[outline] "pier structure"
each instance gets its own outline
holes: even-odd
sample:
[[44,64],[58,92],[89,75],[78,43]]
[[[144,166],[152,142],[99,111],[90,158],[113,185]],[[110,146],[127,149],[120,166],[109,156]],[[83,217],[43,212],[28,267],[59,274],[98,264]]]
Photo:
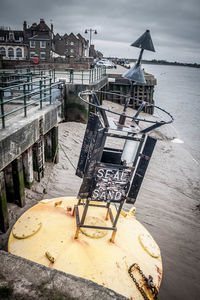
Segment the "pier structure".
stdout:
[[[124,105],[124,98],[119,95],[122,94],[129,94],[130,92],[130,81],[124,78],[122,78],[122,73],[126,71],[127,70],[123,67],[119,66],[119,70],[117,74],[115,70],[108,70],[108,81],[109,81],[107,90],[112,92],[115,94],[109,95],[108,94],[107,100],[118,103]],[[156,78],[151,74],[144,72],[144,75],[146,82],[145,84],[133,84],[133,88],[130,96],[136,99],[148,102],[150,104],[154,104],[154,87],[157,83]],[[134,109],[138,109],[140,105],[139,101],[134,101],[130,99],[128,106]],[[153,108],[152,106],[146,106],[143,110],[144,112],[152,115],[154,113]]]
[[50,161],[55,163],[58,162],[58,123],[62,118],[61,109],[63,98],[63,94],[64,84],[60,82],[55,82],[54,70],[32,70],[29,68],[14,72],[2,70],[0,76],[0,107],[1,111],[0,118],[1,127],[0,132],[0,230],[5,233],[9,226],[8,217],[7,202],[11,202],[16,204],[22,208],[25,204],[25,187],[30,188],[34,180],[40,181],[44,174],[45,162]]

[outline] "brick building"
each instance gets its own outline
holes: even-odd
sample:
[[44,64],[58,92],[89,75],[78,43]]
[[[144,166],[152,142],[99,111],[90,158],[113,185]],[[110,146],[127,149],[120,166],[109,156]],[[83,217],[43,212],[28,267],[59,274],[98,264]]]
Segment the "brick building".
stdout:
[[0,27],[0,55],[1,55],[3,59],[19,60],[23,60],[28,59],[28,46],[24,36],[24,32],[19,30],[11,30],[10,28]]
[[33,23],[31,27],[27,27],[27,23],[25,20],[23,26],[25,38],[29,46],[29,58],[31,59],[35,56],[37,55],[40,61],[48,61],[51,57],[51,51],[55,49],[54,44],[53,24],[50,29],[43,19],[40,19],[40,23],[39,24],[35,23]]
[[83,38],[80,33],[76,35],[74,33],[66,34],[66,33],[62,36],[57,33],[55,36],[54,40],[55,48],[55,52],[59,54],[59,55],[63,55],[69,57],[69,56],[78,57],[84,57],[88,56],[88,41]]
[[[23,30],[13,30],[6,28],[0,27],[0,54],[4,59],[19,60],[32,60],[34,56],[38,56],[40,62],[44,61],[50,61],[54,57],[62,56],[63,58],[68,57],[80,58],[83,57],[89,57],[89,41],[87,40],[79,33],[76,35],[73,33],[68,34],[66,33],[62,36],[59,34],[54,35],[53,30],[53,24],[50,25],[50,27],[45,23],[44,19],[40,19],[40,23],[34,23],[30,26],[28,26],[26,21],[24,21],[23,26]],[[93,44],[92,51],[90,51],[90,56],[97,57]]]

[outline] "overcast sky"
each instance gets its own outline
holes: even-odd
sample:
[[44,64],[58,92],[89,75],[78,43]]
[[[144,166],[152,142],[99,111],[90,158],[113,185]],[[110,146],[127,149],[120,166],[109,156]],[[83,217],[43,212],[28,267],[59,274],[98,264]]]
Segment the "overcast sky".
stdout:
[[97,30],[98,35],[92,35],[92,42],[95,46],[95,49],[100,50],[106,56],[134,58],[138,57],[139,49],[130,46],[146,29],[150,30],[156,53],[145,51],[143,57],[145,59],[162,59],[170,61],[189,62],[195,62],[200,63],[200,0],[98,0],[0,0],[0,25],[8,26],[14,29],[22,29],[24,19],[30,26],[34,22],[38,23],[40,18],[44,18],[45,21],[49,26],[52,20],[54,27],[54,33],[58,33],[63,34],[72,32],[76,34],[81,33],[84,37],[89,39],[89,35],[84,34],[85,29],[93,28]]

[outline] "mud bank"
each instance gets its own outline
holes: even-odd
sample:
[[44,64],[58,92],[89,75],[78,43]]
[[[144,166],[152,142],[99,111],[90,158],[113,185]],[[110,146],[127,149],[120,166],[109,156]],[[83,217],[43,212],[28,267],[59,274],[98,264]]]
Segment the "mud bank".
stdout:
[[[188,152],[184,149],[182,144],[176,143],[177,134],[174,126],[170,125],[157,130],[152,135],[156,137],[158,141],[144,181],[136,203],[136,216],[141,223],[149,230],[157,242],[161,249],[163,263],[164,275],[159,296],[160,300],[171,299],[176,300],[191,299],[195,300],[199,299],[200,290],[198,280],[199,272],[198,265],[200,261],[199,256],[200,241],[197,239],[199,232],[200,226],[199,222],[200,212],[198,208],[199,202],[199,165]],[[26,194],[27,204],[25,209],[35,203],[39,200],[62,196],[72,196],[77,195],[82,180],[75,175],[75,170],[78,160],[86,124],[72,122],[59,124],[59,163],[56,165],[47,165],[45,171],[45,177],[39,184],[35,183],[31,191],[27,189]],[[21,211],[18,207],[9,206],[11,220],[16,219]],[[107,101],[103,104],[110,108],[121,112],[121,106]],[[5,248],[6,236],[3,236],[1,242]],[[133,115],[133,111],[128,108],[128,114]]]

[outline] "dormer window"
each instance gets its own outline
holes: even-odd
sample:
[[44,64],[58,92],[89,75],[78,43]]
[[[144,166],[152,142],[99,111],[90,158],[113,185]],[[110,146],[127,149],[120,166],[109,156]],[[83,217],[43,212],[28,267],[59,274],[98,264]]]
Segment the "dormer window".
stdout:
[[74,42],[72,41],[71,40],[70,45],[74,45]]
[[9,32],[9,40],[14,40],[14,33],[13,32]]

